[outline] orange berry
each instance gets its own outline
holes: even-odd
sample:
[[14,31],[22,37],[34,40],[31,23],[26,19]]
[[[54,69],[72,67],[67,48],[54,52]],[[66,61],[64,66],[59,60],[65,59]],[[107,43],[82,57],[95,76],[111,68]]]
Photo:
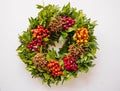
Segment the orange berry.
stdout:
[[56,72],[59,70],[55,69]]
[[55,64],[58,64],[58,61],[54,61]]
[[46,37],[47,34],[43,34],[43,37]]
[[34,32],[33,28],[31,31],[32,32]]
[[34,32],[33,37],[36,37],[37,34],[35,33]]
[[52,66],[50,62],[47,66],[50,67]]
[[56,69],[58,70],[59,71],[60,71],[60,67]]
[[77,40],[77,44],[78,43],[81,41]]
[[78,35],[78,39],[79,38],[82,36]]
[[37,29],[34,29],[34,33],[37,32]]
[[40,36],[37,36],[37,38],[40,38]]
[[82,40],[79,41],[82,42],[83,42],[83,38]]
[[85,40],[83,41],[86,43],[89,41]]
[[52,72],[53,73],[55,73],[54,69]]
[[80,31],[80,28],[78,28],[78,31]]

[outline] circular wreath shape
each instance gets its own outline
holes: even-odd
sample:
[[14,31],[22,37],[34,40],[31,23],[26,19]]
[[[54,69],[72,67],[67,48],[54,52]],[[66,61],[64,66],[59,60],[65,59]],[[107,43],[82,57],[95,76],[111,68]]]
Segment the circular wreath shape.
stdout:
[[[86,15],[81,11],[83,10],[77,10],[76,8],[70,7],[70,3],[67,4],[60,9],[59,7],[55,5],[50,5],[52,4],[45,6],[37,5],[37,7],[40,11],[37,16],[37,17],[33,18],[29,18],[29,22],[30,24],[26,31],[24,31],[22,35],[19,35],[19,39],[21,44],[17,49],[18,53],[18,55],[21,59],[26,65],[26,69],[31,72],[32,77],[39,77],[41,78],[43,83],[47,83],[49,86],[53,83],[54,84],[58,84],[59,82],[64,83],[62,82],[67,81],[74,77],[75,79],[77,76],[78,72],[88,72],[89,68],[94,66],[93,61],[96,57],[95,56],[97,48],[98,50],[97,44],[96,37],[94,34],[94,27],[96,26],[96,22],[95,21],[91,21],[91,19],[86,17]],[[60,47],[58,53],[54,48],[50,48],[51,46],[55,46],[55,42],[59,42],[58,43],[62,42],[63,44],[61,48]]]

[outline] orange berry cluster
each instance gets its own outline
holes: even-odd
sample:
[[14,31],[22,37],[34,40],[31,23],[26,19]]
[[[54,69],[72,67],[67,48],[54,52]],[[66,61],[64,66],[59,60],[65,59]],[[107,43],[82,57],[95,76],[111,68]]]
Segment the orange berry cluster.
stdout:
[[61,76],[63,74],[62,69],[58,61],[54,60],[53,60],[49,62],[47,66],[50,70],[52,76],[57,77],[57,76]]
[[49,32],[50,32],[47,28],[46,30],[44,26],[38,25],[37,29],[32,29],[31,32],[33,33],[33,37],[35,37],[39,39],[45,38],[49,38],[50,36]]
[[86,44],[88,41],[88,39],[89,37],[87,28],[82,28],[84,27],[80,28],[76,31],[76,34],[74,38],[73,39],[78,43],[82,43]]

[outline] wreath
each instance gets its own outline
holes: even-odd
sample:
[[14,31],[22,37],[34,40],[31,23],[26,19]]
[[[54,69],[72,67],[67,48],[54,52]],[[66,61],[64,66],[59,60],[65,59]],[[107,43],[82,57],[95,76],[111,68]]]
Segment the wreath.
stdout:
[[[40,11],[37,16],[37,17],[33,18],[33,17],[29,18],[29,22],[30,24],[26,31],[24,31],[22,35],[19,35],[19,39],[21,44],[17,49],[18,55],[21,59],[26,65],[26,69],[31,72],[32,77],[39,77],[42,79],[42,83],[46,83],[50,86],[52,83],[57,85],[60,81],[63,85],[64,81],[70,80],[72,78],[76,78],[79,71],[80,72],[88,72],[89,68],[94,66],[93,61],[96,57],[95,58],[96,50],[98,49],[96,40],[96,36],[94,34],[94,27],[96,26],[96,22],[95,21],[91,21],[91,19],[86,17],[86,15],[81,11],[83,10],[77,10],[76,8],[70,7],[70,3],[66,4],[68,5],[63,6],[63,8],[59,8],[59,6],[50,4],[46,6],[38,5],[37,6],[37,7]],[[49,48],[52,46],[56,46],[55,43],[56,42],[60,43],[59,42],[63,43],[62,47],[61,48],[60,47],[58,52],[53,48]]]

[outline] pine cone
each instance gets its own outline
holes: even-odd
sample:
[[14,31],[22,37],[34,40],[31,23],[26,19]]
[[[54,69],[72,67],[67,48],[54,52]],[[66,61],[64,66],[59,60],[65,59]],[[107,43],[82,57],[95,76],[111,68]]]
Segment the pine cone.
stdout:
[[45,56],[45,54],[39,53],[37,53],[33,58],[33,62],[36,67],[44,70],[48,70],[47,66],[47,62]]
[[69,46],[69,50],[68,50],[71,55],[73,55],[74,58],[77,59],[84,53],[84,49],[80,46],[82,45],[76,45],[76,46],[73,44]]
[[51,32],[56,32],[54,33],[58,32],[61,32],[62,30],[62,17],[60,16],[56,16],[55,20],[52,20],[49,25],[49,28]]

